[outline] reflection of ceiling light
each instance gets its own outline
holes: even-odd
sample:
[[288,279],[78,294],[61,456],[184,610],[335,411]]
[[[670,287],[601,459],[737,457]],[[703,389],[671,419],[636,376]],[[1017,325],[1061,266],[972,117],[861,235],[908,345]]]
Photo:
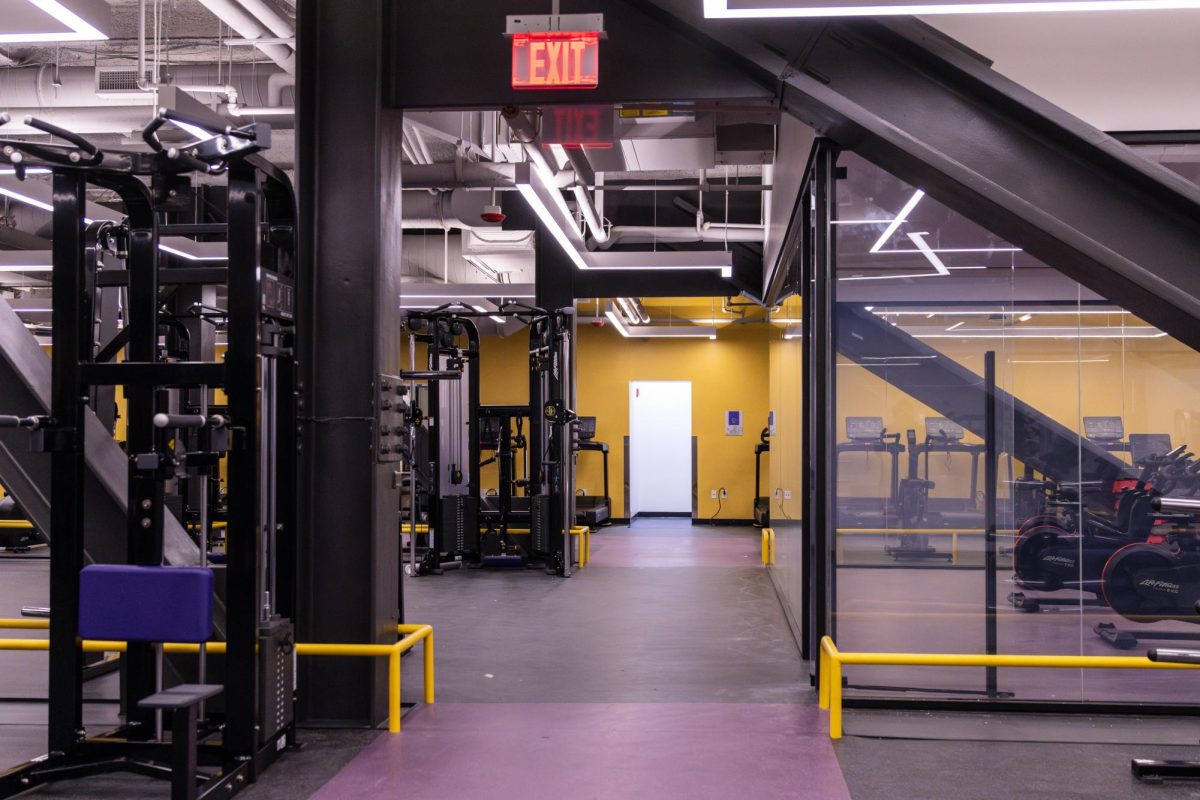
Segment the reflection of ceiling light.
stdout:
[[51,265],[14,265],[0,264],[0,272],[51,272],[53,268]]
[[839,277],[837,281],[857,281],[876,280],[899,279],[914,278],[939,277],[943,274],[936,271],[932,273],[910,273],[900,274],[878,275]]
[[611,323],[623,337],[629,337],[629,332],[623,325],[614,310],[610,303],[610,307],[605,311],[605,315]]
[[[26,174],[48,174],[52,171],[47,168],[29,168],[25,170]],[[0,169],[0,175],[16,175],[16,170],[11,168]]]
[[1030,313],[1026,313],[1018,318],[1018,322],[1026,322],[1030,321],[1034,316]]
[[924,196],[924,192],[918,189],[913,195],[872,246],[869,252],[873,253],[878,252],[897,230],[905,221],[909,215]]
[[909,233],[908,238],[915,244],[917,248],[936,270],[937,274],[944,275],[949,275],[949,271],[945,265],[924,240],[925,233]]
[[783,339],[788,340],[802,338],[802,330],[800,326],[788,326],[784,332]]
[[979,2],[860,5],[797,6],[769,5],[765,7],[730,7],[730,0],[704,0],[705,17],[710,18],[755,18],[914,15],[1037,12],[1187,9],[1200,7],[1200,0],[1031,0],[1027,2]]
[[1044,360],[1014,360],[1009,363],[1016,364],[1068,364],[1091,363],[1107,363],[1111,360],[1108,358],[1100,358],[1098,359],[1064,359],[1058,360],[1054,359]]
[[82,2],[78,0],[28,0],[29,4],[65,26],[68,30],[25,32],[8,32],[0,31],[0,42],[16,43],[21,42],[89,41],[105,40],[109,38],[72,9],[84,10],[99,15],[112,14],[104,2]]
[[952,331],[964,325],[965,323],[964,321],[960,321],[949,327],[945,329],[948,331]]

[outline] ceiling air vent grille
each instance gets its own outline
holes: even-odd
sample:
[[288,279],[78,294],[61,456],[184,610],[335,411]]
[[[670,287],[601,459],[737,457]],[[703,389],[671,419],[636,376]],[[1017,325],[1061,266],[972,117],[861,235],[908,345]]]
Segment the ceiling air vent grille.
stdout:
[[[97,94],[127,93],[139,91],[138,84],[138,72],[137,67],[118,66],[120,67],[97,67],[95,71],[95,90]],[[151,80],[152,73],[148,71],[145,75],[146,80]]]

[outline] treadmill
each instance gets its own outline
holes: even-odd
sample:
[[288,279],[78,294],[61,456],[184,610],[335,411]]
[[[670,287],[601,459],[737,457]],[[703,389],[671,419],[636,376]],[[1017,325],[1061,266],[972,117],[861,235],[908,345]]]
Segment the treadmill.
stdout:
[[1132,445],[1124,440],[1125,436],[1122,417],[1118,416],[1085,416],[1083,419],[1084,437],[1109,452],[1120,453],[1131,453]]
[[930,479],[930,458],[932,454],[944,454],[951,458],[955,454],[965,454],[971,456],[971,465],[968,494],[964,497],[930,496],[927,501],[926,518],[922,527],[939,528],[984,528],[984,512],[979,506],[978,498],[980,475],[980,463],[986,452],[986,444],[969,444],[964,442],[965,432],[962,426],[944,417],[926,417],[925,422],[926,436],[924,442],[911,446],[909,453],[909,478],[917,478],[919,459],[924,456],[923,480],[931,489],[935,487]]
[[847,440],[836,445],[840,475],[842,458],[847,454],[858,453],[871,454],[876,452],[890,457],[890,475],[888,493],[886,497],[843,496],[839,488],[837,500],[837,528],[883,528],[894,527],[899,521],[898,501],[899,489],[899,458],[906,448],[900,442],[900,433],[889,434],[884,426],[882,417],[863,417],[849,416],[844,419]]
[[611,505],[609,485],[608,444],[595,440],[597,418],[593,416],[579,416],[575,427],[577,435],[577,450],[601,452],[603,461],[603,496],[580,494],[575,497],[576,512],[575,516],[576,524],[596,528],[611,519]]
[[770,446],[768,439],[771,430],[767,426],[760,434],[760,442],[755,445],[755,463],[756,467],[755,478],[755,495],[753,509],[753,524],[758,527],[766,527],[770,526],[769,509],[769,498],[761,495],[761,459],[763,454],[769,452]]

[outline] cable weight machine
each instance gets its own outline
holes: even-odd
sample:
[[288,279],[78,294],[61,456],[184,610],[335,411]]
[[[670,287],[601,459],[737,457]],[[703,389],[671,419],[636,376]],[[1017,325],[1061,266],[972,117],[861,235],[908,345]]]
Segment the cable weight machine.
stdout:
[[[151,152],[101,150],[74,133],[32,118],[27,123],[66,142],[52,145],[0,138],[0,159],[24,179],[31,168],[50,170],[53,192],[52,389],[48,415],[0,418],[0,425],[27,428],[51,461],[49,754],[0,773],[0,799],[42,784],[120,771],[169,780],[173,800],[231,796],[249,784],[295,739],[293,716],[296,498],[294,264],[295,199],[287,175],[255,154],[270,148],[270,126],[218,127],[162,109],[142,132]],[[85,550],[85,440],[91,403],[117,385],[125,389],[128,518],[123,563],[92,564]],[[158,247],[163,215],[176,196],[189,190],[193,172],[226,180],[228,257],[223,267],[174,266]],[[163,313],[164,294],[184,284],[224,286],[229,304],[223,315],[229,342],[224,361],[182,360],[181,348],[160,349],[162,326],[175,327]],[[122,724],[97,736],[88,734],[82,718],[83,639],[127,641],[123,662]],[[198,552],[163,540],[170,496],[190,480],[197,486]],[[228,519],[224,567],[207,564],[211,483],[223,458],[228,466]],[[118,224],[87,221],[87,185],[109,189],[121,199],[126,217]],[[118,288],[128,295],[123,320],[114,338],[97,340],[96,332],[116,328],[97,289]],[[182,148],[166,148],[156,134],[169,121],[205,130],[206,136]],[[163,658],[164,642],[192,643],[200,655]],[[199,683],[176,684],[173,672],[190,659]],[[210,661],[205,652],[209,639],[224,639],[224,658]],[[226,409],[213,409],[210,392],[220,387],[229,398]],[[88,537],[121,534],[88,528]],[[167,714],[173,719],[169,737],[162,725]]]

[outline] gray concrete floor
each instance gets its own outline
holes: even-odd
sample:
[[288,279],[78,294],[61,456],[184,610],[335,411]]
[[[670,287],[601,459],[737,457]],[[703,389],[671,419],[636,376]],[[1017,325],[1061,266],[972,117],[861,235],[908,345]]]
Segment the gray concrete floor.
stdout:
[[[758,564],[758,531],[746,529],[690,527],[686,520],[654,520],[629,528],[612,527],[593,535],[593,564],[566,581],[534,572],[468,571],[406,581],[408,618],[436,625],[440,704],[673,703],[761,704],[764,713],[780,704],[810,704],[814,697],[767,575]],[[1103,798],[1200,798],[1200,785],[1141,786],[1128,776],[1129,757],[1200,758],[1200,748],[1146,744],[1055,744],[1024,741],[968,741],[950,719],[930,723],[944,726],[949,740],[886,739],[849,735],[834,748],[854,800],[933,800]],[[310,797],[379,736],[373,731],[303,731],[307,749],[287,755],[244,795],[257,800]],[[43,751],[43,704],[0,704],[0,766]],[[16,616],[21,605],[46,603],[46,561],[0,561],[0,616]],[[164,785],[114,777],[41,789],[35,796],[74,798],[165,798]],[[44,696],[46,661],[39,654],[0,653],[0,696]],[[862,571],[860,592],[894,592],[896,618],[922,611],[910,603],[924,581],[949,577],[942,573]],[[1046,635],[1078,633],[1079,621],[1049,617],[1029,623]],[[418,697],[421,675],[415,658],[405,661],[405,696]],[[112,718],[112,706],[89,706],[88,716],[99,724]],[[926,620],[930,631],[956,637],[945,618]],[[1176,687],[1176,695],[1195,701],[1194,679]],[[111,696],[113,686],[97,681],[88,692]],[[777,796],[806,796],[801,786]],[[847,731],[855,731],[854,712],[848,712]],[[1171,725],[1186,734],[1186,722]]]

